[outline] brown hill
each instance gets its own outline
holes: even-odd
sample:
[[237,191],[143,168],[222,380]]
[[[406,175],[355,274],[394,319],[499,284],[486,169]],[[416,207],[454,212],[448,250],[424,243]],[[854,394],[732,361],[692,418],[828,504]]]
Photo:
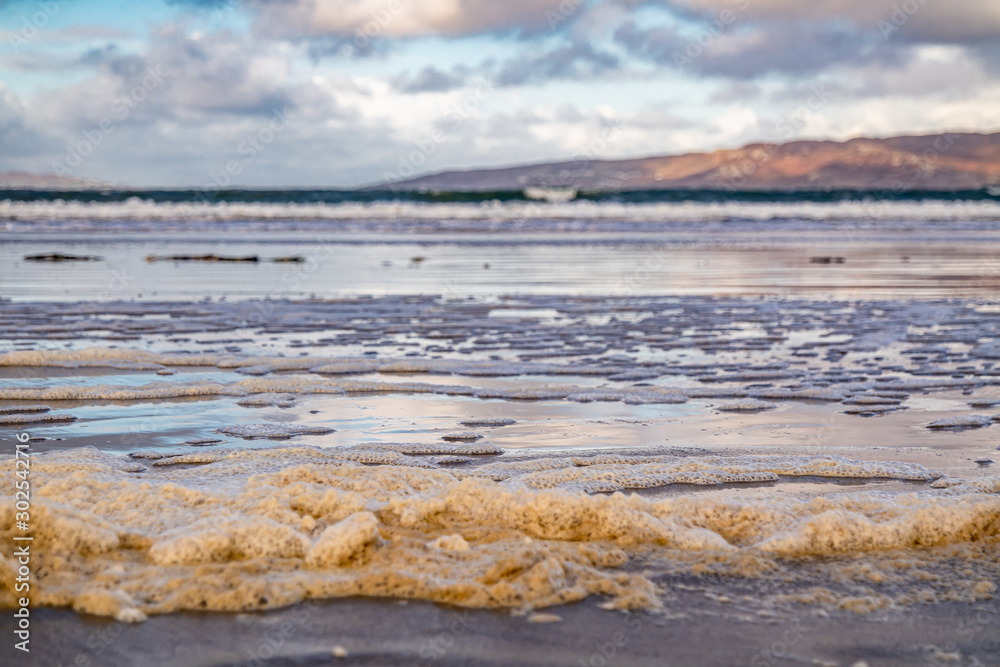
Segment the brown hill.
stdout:
[[843,142],[825,141],[798,141],[782,144],[751,144],[742,148],[701,153],[623,160],[582,160],[492,169],[444,172],[389,184],[393,190],[516,190],[528,187],[572,188],[591,190],[616,190],[681,188],[759,190],[875,189],[913,189],[946,190],[975,189],[1000,184],[1000,134],[948,133],[922,136],[903,136],[884,139],[858,138]]

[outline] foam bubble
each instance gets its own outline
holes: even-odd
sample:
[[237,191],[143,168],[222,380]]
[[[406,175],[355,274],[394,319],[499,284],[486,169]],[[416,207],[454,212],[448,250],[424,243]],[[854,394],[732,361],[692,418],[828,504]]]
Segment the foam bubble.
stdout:
[[434,540],[428,545],[434,548],[443,549],[453,551],[468,551],[470,547],[467,541],[460,535],[454,534],[452,535],[444,535]]
[[14,406],[0,407],[0,416],[19,414],[44,413],[51,410],[50,406],[40,405],[29,405],[27,406]]
[[778,406],[774,403],[755,399],[746,399],[741,401],[735,401],[718,405],[717,409],[721,411],[732,412],[753,412],[773,409]]
[[321,426],[303,424],[281,423],[270,423],[266,424],[245,424],[222,427],[216,430],[221,433],[248,439],[285,439],[302,435],[322,435],[334,432],[332,428]]
[[44,424],[53,423],[63,423],[76,421],[77,417],[64,413],[50,413],[38,411],[31,411],[27,413],[14,413],[0,414],[0,425]]
[[[765,496],[690,495],[658,500],[637,495],[588,495],[583,487],[708,479],[735,483],[795,475],[932,479],[937,475],[914,464],[849,460],[835,457],[752,457],[674,456],[627,451],[592,456],[535,458],[483,465],[479,470],[504,470],[502,484],[481,475],[455,474],[415,455],[377,449],[294,446],[194,453],[205,465],[195,468],[174,465],[135,474],[128,460],[88,448],[47,452],[33,457],[35,542],[47,565],[39,571],[36,604],[69,606],[82,611],[132,620],[183,609],[250,610],[291,604],[304,599],[360,595],[417,598],[473,607],[536,609],[601,594],[608,608],[656,608],[664,604],[651,579],[662,559],[668,571],[711,564],[720,575],[760,577],[783,568],[781,559],[823,557],[827,568],[852,568],[857,554],[904,550],[912,561],[929,562],[942,547],[940,565],[962,552],[964,567],[989,567],[1000,539],[1000,478],[963,480],[914,493],[835,494],[810,500]],[[395,454],[424,466],[375,466],[344,461],[343,455],[365,451]],[[15,516],[12,503],[2,503],[0,515],[0,552],[8,563]],[[15,604],[10,579],[0,584],[0,606]],[[0,472],[10,474],[14,462],[2,461]],[[645,573],[627,568],[634,559]]]
[[449,455],[453,454],[474,455],[497,455],[502,454],[504,450],[486,440],[476,442],[467,442],[459,444],[449,443],[392,443],[372,442],[360,443],[351,449],[363,449],[391,451],[413,455],[433,455],[438,454]]
[[961,415],[935,420],[926,426],[930,429],[965,429],[982,428],[990,425],[994,421],[990,416],[980,415]]
[[845,404],[852,405],[881,406],[879,405],[893,406],[901,404],[901,400],[897,398],[889,397],[882,395],[857,395],[843,401]]
[[461,432],[459,433],[453,433],[442,436],[441,439],[447,442],[474,442],[482,438],[480,434],[472,432]]
[[370,511],[356,513],[333,525],[327,527],[309,550],[305,561],[309,566],[317,568],[339,567],[360,554],[370,545],[379,541],[379,521]]
[[291,407],[294,403],[296,397],[292,394],[286,393],[280,393],[266,392],[245,397],[238,400],[237,404],[244,407],[267,407],[271,406],[284,407]]
[[874,405],[862,405],[850,407],[842,411],[846,414],[850,414],[866,416],[870,416],[898,411],[904,408],[900,406],[894,405],[882,405],[876,404]]
[[460,422],[462,425],[473,428],[480,427],[486,428],[493,427],[499,427],[516,424],[516,420],[505,418],[500,418],[496,419],[473,419]]

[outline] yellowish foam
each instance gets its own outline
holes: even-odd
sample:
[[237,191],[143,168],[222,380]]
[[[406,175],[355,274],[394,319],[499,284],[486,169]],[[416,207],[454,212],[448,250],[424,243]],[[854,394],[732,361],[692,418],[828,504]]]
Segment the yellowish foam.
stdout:
[[[855,568],[857,554],[904,553],[913,562],[931,563],[937,550],[962,550],[968,567],[995,553],[1000,541],[1000,478],[986,478],[913,493],[841,493],[806,501],[765,496],[735,499],[725,494],[698,494],[658,500],[637,495],[590,495],[580,488],[576,470],[611,483],[666,474],[752,476],[767,472],[918,475],[918,466],[795,457],[631,457],[536,459],[534,466],[509,463],[504,482],[436,467],[435,463],[389,450],[335,450],[294,446],[194,454],[206,457],[201,467],[173,466],[140,472],[133,461],[87,448],[40,454],[32,459],[34,604],[61,606],[129,621],[185,609],[242,610],[278,607],[302,600],[357,595],[417,598],[473,607],[539,608],[596,595],[607,596],[609,608],[658,608],[662,603],[653,562],[738,576],[778,569],[781,563],[818,556]],[[0,569],[11,570],[15,528],[12,496],[0,504]],[[411,458],[417,465],[371,466],[343,460],[352,451]],[[980,583],[951,591],[956,596],[989,596],[993,589]],[[2,578],[0,606],[14,605],[13,577]],[[4,461],[2,474],[11,475],[14,462]]]

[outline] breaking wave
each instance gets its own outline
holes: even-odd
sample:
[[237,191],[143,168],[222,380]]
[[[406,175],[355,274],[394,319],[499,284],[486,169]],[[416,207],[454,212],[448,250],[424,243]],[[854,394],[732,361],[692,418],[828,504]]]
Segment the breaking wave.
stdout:
[[258,231],[320,230],[370,232],[402,226],[413,231],[541,231],[567,229],[578,231],[654,231],[699,223],[749,223],[780,222],[810,225],[848,224],[855,226],[889,222],[963,224],[963,228],[986,229],[1000,219],[1000,201],[991,197],[962,199],[855,197],[821,199],[775,195],[758,199],[725,196],[680,198],[675,195],[581,197],[573,201],[532,199],[488,193],[478,198],[468,195],[453,198],[391,195],[383,198],[326,197],[316,201],[290,194],[216,200],[193,193],[169,198],[146,193],[125,197],[41,196],[13,197],[0,201],[0,229],[7,231],[189,231],[195,229],[242,229]]

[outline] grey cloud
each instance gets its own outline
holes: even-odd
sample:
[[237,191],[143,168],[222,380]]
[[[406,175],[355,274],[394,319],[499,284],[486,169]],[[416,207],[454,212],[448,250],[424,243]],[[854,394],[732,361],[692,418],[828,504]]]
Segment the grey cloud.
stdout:
[[[112,66],[120,68],[125,67],[130,57],[120,53],[117,46],[109,43],[103,46],[89,48],[79,55],[74,55],[41,50],[23,53],[17,53],[5,56],[0,61],[5,69],[27,72],[53,72],[85,68],[100,68],[108,66]],[[142,60],[132,56],[134,62]]]
[[24,162],[37,154],[41,150],[58,148],[58,142],[42,135],[31,127],[28,121],[26,109],[20,99],[0,82],[0,170],[28,169],[31,162]]
[[310,59],[315,62],[331,57],[336,58],[363,59],[388,56],[392,51],[393,44],[384,39],[363,39],[358,37],[338,36],[320,36],[310,38],[305,41],[306,50]]
[[997,41],[976,45],[969,49],[970,54],[988,71],[995,75],[1000,75],[1000,40]]
[[704,16],[715,16],[724,10],[731,10],[747,21],[789,21],[797,23],[824,22],[850,23],[856,31],[881,34],[879,28],[880,21],[901,28],[891,36],[904,41],[927,42],[974,43],[1000,37],[1000,0],[875,0],[831,0],[810,2],[801,0],[653,0],[646,3],[664,6],[675,12],[695,13]]
[[[900,63],[904,58],[900,50],[871,35],[860,34],[835,24],[815,23],[804,24],[776,21],[748,26],[734,26],[716,33],[696,33],[690,38],[684,36],[674,27],[663,26],[648,28],[641,28],[629,20],[615,31],[615,41],[633,55],[660,65],[671,65],[689,73],[738,79],[752,79],[771,73],[780,73],[795,76],[810,75],[837,65],[871,62]],[[699,41],[698,36],[708,35]]]
[[112,46],[87,52],[81,60],[97,69],[99,77],[103,77],[124,96],[141,87],[151,71],[162,72],[162,81],[142,105],[142,111],[159,117],[180,116],[202,113],[221,113],[239,115],[267,115],[277,108],[294,106],[294,91],[278,77],[266,76],[255,71],[267,54],[257,45],[231,33],[223,32],[201,37],[187,35],[179,26],[169,25],[154,33],[148,52],[140,55],[122,53]]
[[405,93],[436,92],[443,92],[460,87],[464,84],[472,72],[469,68],[460,66],[455,68],[450,72],[446,72],[434,67],[429,66],[414,75],[397,77],[394,81],[395,89]]
[[617,56],[608,52],[599,50],[587,43],[577,42],[551,50],[518,58],[505,63],[496,74],[497,82],[501,85],[516,85],[554,79],[566,79],[589,78],[617,68],[620,64]]
[[445,71],[435,67],[427,67],[414,74],[397,77],[394,81],[395,88],[403,93],[441,92],[455,89],[471,83],[478,77],[485,78],[499,86],[513,86],[537,84],[552,80],[586,79],[619,69],[622,63],[616,55],[581,42],[572,42],[564,45],[499,62],[489,58],[473,67],[461,65]]
[[87,50],[76,60],[76,64],[91,67],[101,67],[112,61],[120,57],[118,53],[118,47],[113,44],[109,44],[102,47],[95,47]]

